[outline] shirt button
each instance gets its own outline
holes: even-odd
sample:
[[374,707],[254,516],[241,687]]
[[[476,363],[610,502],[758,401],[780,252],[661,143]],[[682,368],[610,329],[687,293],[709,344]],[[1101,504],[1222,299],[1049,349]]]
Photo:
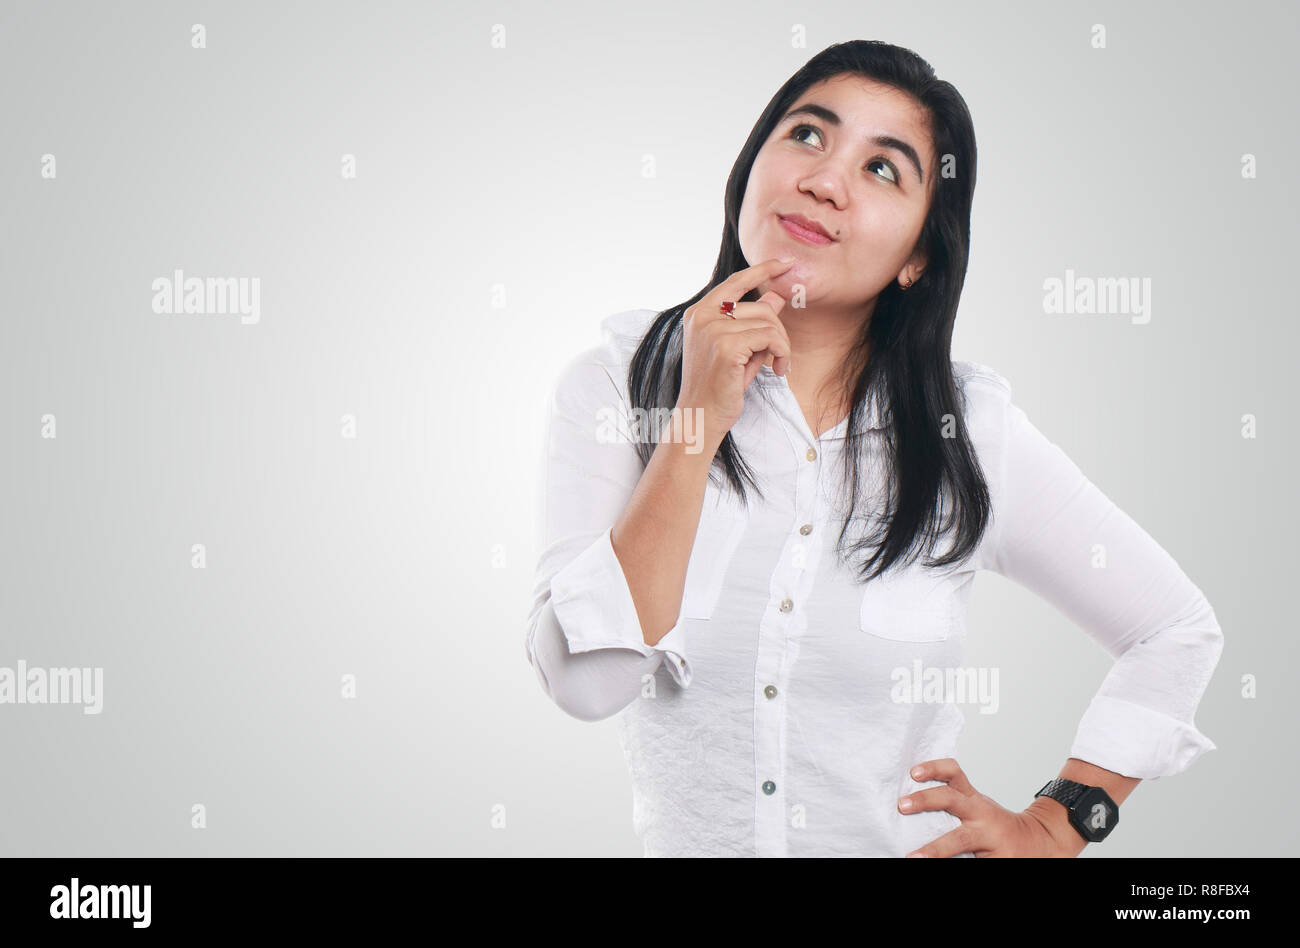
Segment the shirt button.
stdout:
[[764,692],[765,696],[769,699],[774,698],[777,693],[777,689],[774,685],[769,685],[765,687]]
[[810,446],[806,453],[807,460],[812,461],[816,460],[816,450]]
[[764,782],[762,786],[763,792],[768,795],[775,793],[775,784],[770,780]]
[[810,534],[813,528],[811,524],[805,524],[800,527],[800,534],[805,536]]
[[789,599],[784,599],[780,605],[780,612],[787,613],[791,611],[793,607],[793,602]]

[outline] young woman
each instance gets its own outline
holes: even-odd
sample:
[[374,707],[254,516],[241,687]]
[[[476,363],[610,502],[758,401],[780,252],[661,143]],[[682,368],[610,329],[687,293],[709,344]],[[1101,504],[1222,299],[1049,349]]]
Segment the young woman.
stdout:
[[[605,320],[605,341],[564,367],[549,403],[542,547],[525,648],[548,696],[582,721],[619,715],[620,735],[633,783],[634,826],[649,856],[1073,856],[1111,831],[1120,805],[1140,779],[1176,774],[1214,744],[1194,727],[1193,714],[1222,650],[1222,635],[1209,603],[1166,552],[1103,494],[1015,406],[1008,381],[984,365],[950,360],[950,343],[968,258],[977,146],[962,96],[911,51],[875,42],[848,42],[819,53],[778,91],[754,126],[727,181],[723,240],[712,278],[693,298],[666,311],[633,310]],[[1025,774],[1027,809],[1006,809],[974,788],[953,757],[964,719],[951,692],[913,687],[929,671],[960,670],[970,585],[979,570],[993,570],[1036,592],[1084,629],[1117,659],[1085,714],[1059,775]]]

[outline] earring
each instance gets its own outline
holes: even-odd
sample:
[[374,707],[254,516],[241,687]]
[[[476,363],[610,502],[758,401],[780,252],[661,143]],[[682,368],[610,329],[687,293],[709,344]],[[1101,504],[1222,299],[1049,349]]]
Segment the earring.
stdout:
[[911,278],[907,278],[905,282],[902,285],[903,289],[906,289],[913,285],[913,282]]

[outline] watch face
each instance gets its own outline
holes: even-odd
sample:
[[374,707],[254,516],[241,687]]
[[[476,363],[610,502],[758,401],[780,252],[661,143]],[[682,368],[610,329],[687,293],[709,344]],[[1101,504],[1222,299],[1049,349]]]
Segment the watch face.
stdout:
[[1118,808],[1102,788],[1090,788],[1082,793],[1071,812],[1071,820],[1083,836],[1091,842],[1098,842],[1106,838],[1118,823]]

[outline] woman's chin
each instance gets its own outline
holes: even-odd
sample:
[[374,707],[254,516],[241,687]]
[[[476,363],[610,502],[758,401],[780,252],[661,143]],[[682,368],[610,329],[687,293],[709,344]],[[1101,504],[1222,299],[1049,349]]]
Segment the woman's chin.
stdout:
[[815,289],[811,282],[815,275],[807,264],[796,258],[795,263],[788,269],[771,280],[771,288],[789,300],[797,289],[801,289],[805,297],[811,294]]

